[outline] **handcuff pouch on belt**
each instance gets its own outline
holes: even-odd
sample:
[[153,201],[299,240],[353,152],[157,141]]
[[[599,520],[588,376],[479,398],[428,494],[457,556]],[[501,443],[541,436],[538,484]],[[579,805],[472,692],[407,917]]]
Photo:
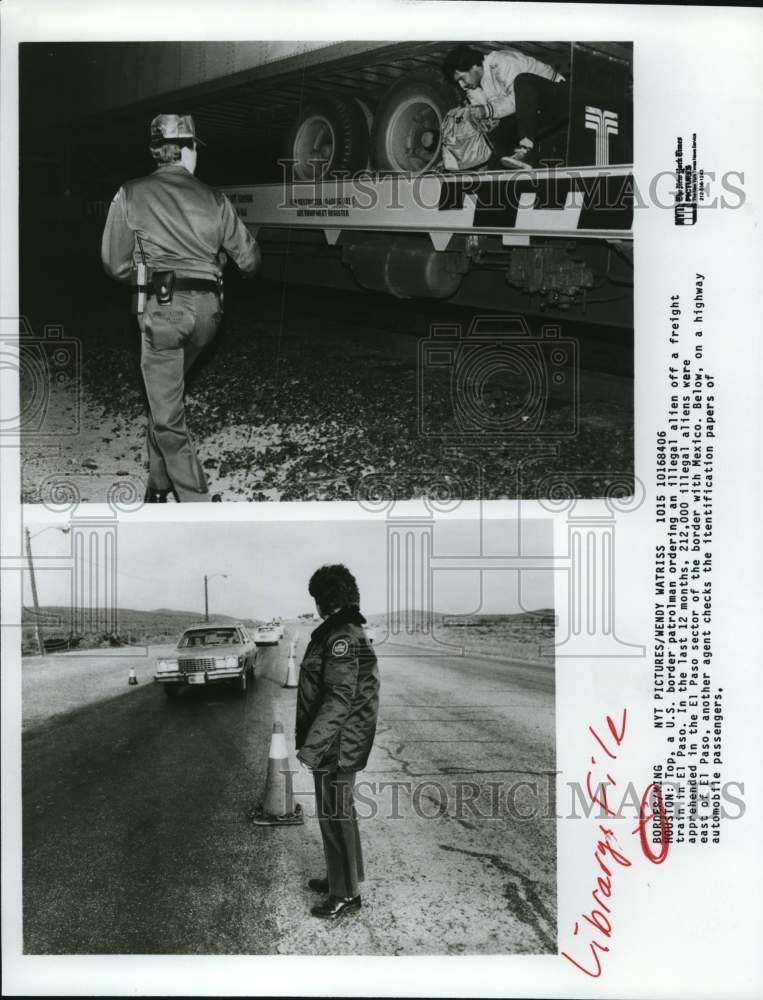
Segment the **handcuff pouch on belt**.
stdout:
[[132,313],[138,315],[144,312],[147,299],[153,294],[156,299],[158,305],[169,305],[173,300],[175,280],[175,272],[171,270],[153,271],[151,272],[140,262],[133,270],[132,281]]
[[175,272],[171,270],[163,270],[161,271],[153,271],[151,277],[151,285],[158,305],[166,305],[172,303],[175,278]]

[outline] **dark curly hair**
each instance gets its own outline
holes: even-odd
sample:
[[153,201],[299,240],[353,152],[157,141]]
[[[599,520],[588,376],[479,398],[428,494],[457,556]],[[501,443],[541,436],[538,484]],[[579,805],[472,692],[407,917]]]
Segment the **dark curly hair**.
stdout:
[[465,44],[460,44],[448,52],[443,63],[443,75],[448,82],[454,83],[454,72],[459,71],[466,72],[474,66],[481,66],[484,58],[484,54],[472,46]]
[[310,579],[308,587],[309,594],[314,598],[322,614],[328,614],[338,609],[353,606],[359,606],[360,598],[356,580],[352,573],[342,564],[324,565],[314,572]]

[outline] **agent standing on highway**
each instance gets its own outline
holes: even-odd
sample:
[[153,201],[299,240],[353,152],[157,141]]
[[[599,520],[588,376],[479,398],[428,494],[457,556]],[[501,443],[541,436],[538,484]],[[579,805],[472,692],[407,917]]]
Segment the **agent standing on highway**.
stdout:
[[206,478],[188,434],[184,407],[184,377],[204,347],[213,340],[222,319],[222,269],[229,254],[245,276],[253,276],[260,263],[260,250],[227,198],[194,177],[199,141],[191,115],[162,114],[151,121],[150,152],[159,166],[151,175],[127,182],[120,188],[110,206],[102,242],[102,261],[109,276],[133,286],[133,304],[142,337],[141,366],[150,412],[147,429],[149,469],[146,502],[165,502],[171,490],[180,502],[209,500]]
[[310,909],[313,916],[332,920],[360,907],[359,883],[364,879],[363,859],[353,797],[355,774],[366,766],[375,735],[379,701],[379,676],[376,657],[362,628],[366,620],[359,611],[359,594],[355,578],[344,565],[332,565],[319,568],[310,579],[308,588],[324,621],[313,633],[300,668],[296,721],[296,748],[299,761],[314,772],[316,803],[326,862],[327,877],[311,879],[308,884],[314,891],[326,894],[327,899]]
[[471,105],[470,113],[473,119],[498,121],[487,138],[495,153],[488,162],[488,168],[502,166],[511,169],[527,169],[537,166],[535,148],[541,120],[544,134],[552,132],[568,117],[568,90],[565,78],[550,65],[514,49],[495,50],[485,54],[464,43],[450,51],[444,60],[443,71],[448,82],[454,82],[464,90]]

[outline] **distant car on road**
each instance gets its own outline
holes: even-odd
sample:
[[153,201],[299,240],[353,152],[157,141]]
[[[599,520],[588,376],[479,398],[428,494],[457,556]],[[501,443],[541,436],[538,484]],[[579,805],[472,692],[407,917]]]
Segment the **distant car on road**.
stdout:
[[272,645],[277,645],[281,636],[280,636],[278,627],[270,623],[257,628],[254,635],[254,640],[257,646]]
[[254,681],[257,651],[254,639],[242,623],[227,623],[219,626],[206,623],[186,629],[180,638],[172,655],[158,659],[154,681],[162,685],[167,696],[176,696],[184,686],[226,683],[236,686],[240,692],[245,692],[249,683]]

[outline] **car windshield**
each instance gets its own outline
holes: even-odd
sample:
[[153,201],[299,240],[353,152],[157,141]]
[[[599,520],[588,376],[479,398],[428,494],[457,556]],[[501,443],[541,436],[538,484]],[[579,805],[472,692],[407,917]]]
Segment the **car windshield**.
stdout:
[[237,630],[233,628],[218,628],[214,629],[195,630],[184,635],[179,644],[179,648],[189,648],[201,646],[208,646],[228,644],[238,642],[239,638]]

